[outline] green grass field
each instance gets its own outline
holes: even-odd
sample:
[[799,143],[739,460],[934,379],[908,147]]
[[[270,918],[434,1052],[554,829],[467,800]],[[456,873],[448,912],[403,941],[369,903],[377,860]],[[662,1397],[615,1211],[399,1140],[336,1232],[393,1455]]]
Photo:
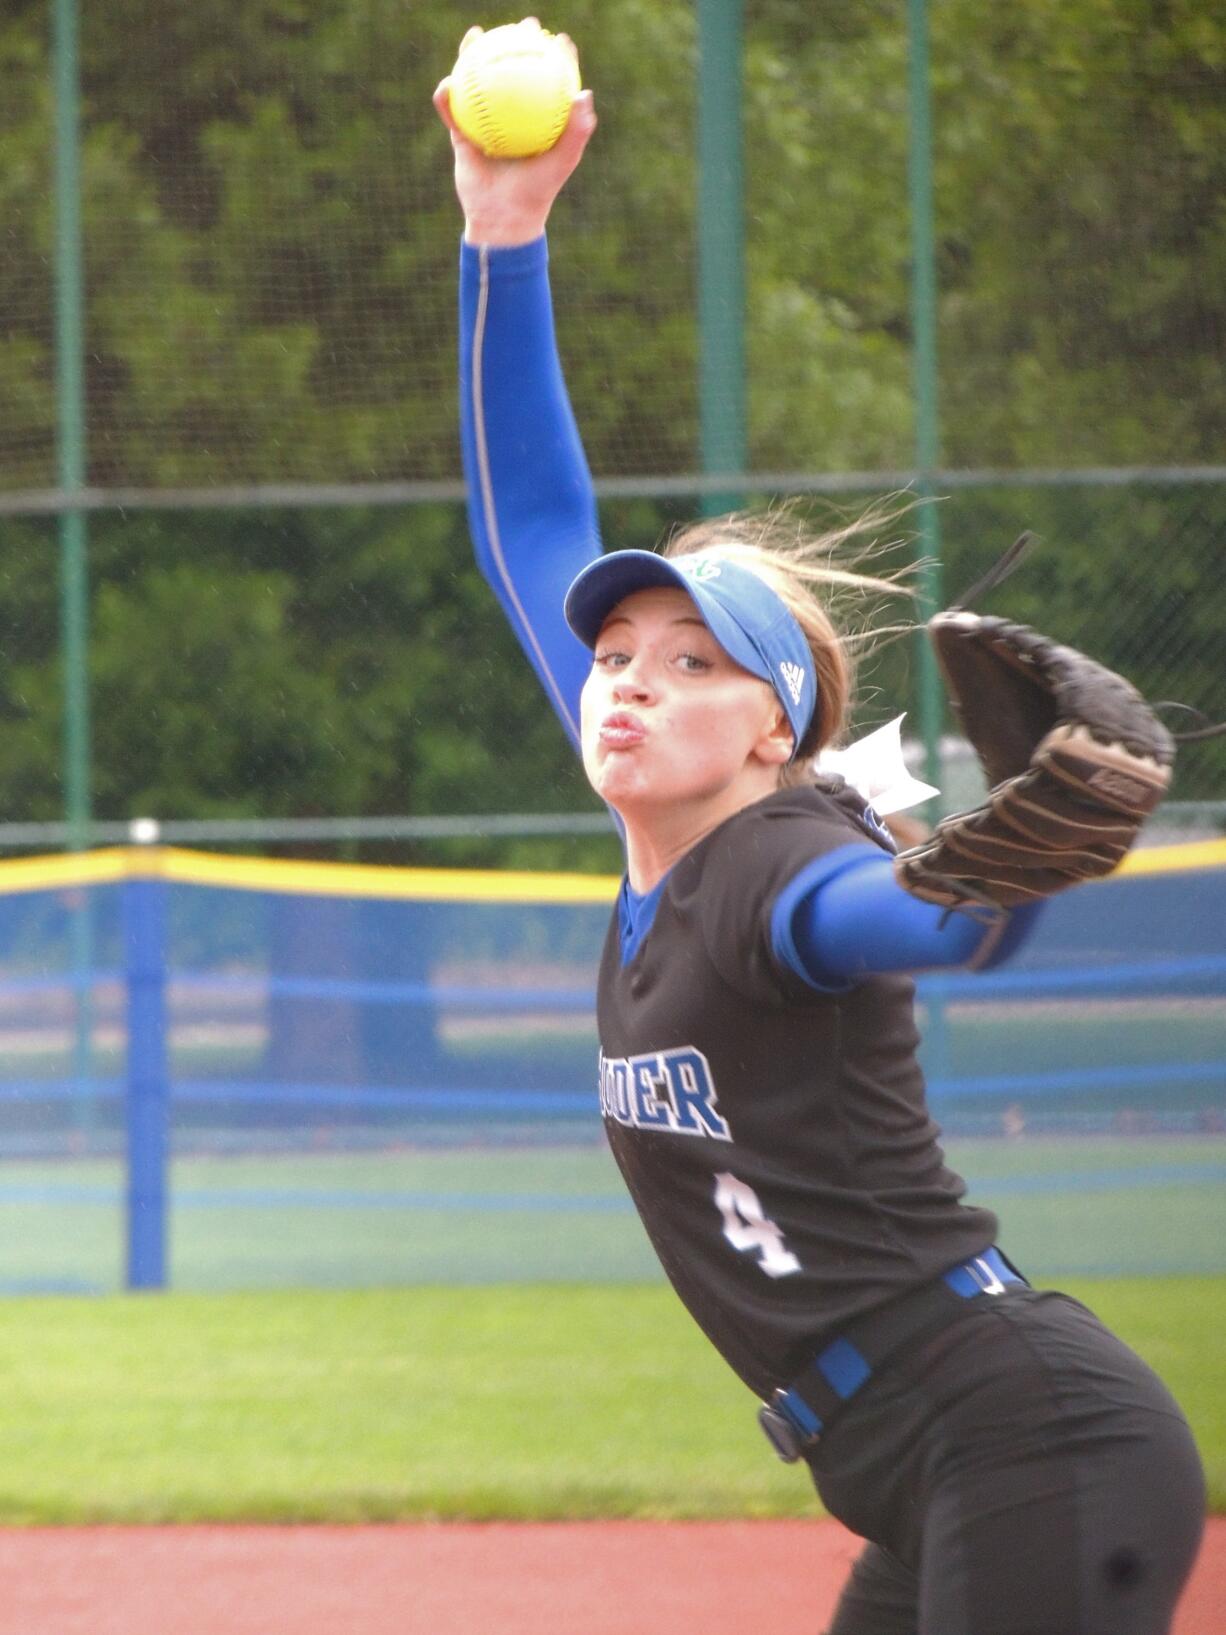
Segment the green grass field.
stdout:
[[[775,1462],[755,1425],[753,1401],[710,1349],[664,1285],[608,1154],[589,1146],[181,1157],[171,1166],[170,1294],[123,1297],[123,1171],[118,1161],[9,1161],[0,1176],[0,1382],[0,1522],[316,1520],[358,1521],[432,1517],[757,1516],[813,1513],[815,1501],[804,1475]],[[1223,1140],[1037,1139],[951,1142],[950,1159],[1002,1218],[1002,1242],[1037,1282],[1078,1293],[1158,1368],[1194,1421],[1218,1510],[1226,1511],[1226,1151]],[[100,1298],[62,1298],[56,1291],[94,1291]]]
[[[776,1462],[755,1426],[752,1399],[724,1367],[665,1288],[655,1286],[521,1286],[10,1299],[0,1303],[0,1524],[159,1521],[380,1521],[429,1518],[699,1517],[811,1515],[817,1506],[804,1474]],[[1226,1509],[1226,1276],[1069,1283],[1162,1373],[1191,1418],[1207,1465],[1214,1509]]]

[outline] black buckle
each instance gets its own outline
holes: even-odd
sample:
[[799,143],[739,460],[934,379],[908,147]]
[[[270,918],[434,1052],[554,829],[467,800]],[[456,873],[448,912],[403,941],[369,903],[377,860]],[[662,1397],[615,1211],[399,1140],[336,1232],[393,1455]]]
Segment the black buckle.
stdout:
[[[778,1457],[785,1463],[796,1463],[802,1458],[805,1450],[813,1446],[819,1439],[818,1435],[806,1436],[789,1416],[778,1407],[768,1404],[762,1404],[758,1411],[759,1424]],[[782,1390],[776,1389],[772,1403],[777,1403],[786,1395]]]

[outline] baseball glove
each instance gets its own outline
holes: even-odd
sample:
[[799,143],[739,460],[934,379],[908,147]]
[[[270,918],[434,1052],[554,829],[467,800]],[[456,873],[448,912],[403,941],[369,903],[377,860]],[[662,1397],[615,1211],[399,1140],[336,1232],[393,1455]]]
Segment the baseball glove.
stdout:
[[1138,692],[1124,679],[1093,660],[1022,625],[957,609],[931,619],[928,629],[957,716],[987,775],[989,794],[981,807],[943,819],[924,843],[901,853],[894,864],[899,882],[921,899],[950,908],[1010,908],[1114,871],[1168,788],[1175,741]]

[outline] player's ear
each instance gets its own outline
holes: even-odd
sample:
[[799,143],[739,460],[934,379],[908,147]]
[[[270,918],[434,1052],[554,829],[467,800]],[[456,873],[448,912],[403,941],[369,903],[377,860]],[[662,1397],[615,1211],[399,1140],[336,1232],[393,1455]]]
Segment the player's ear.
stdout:
[[782,707],[776,703],[755,747],[755,755],[763,764],[783,766],[791,760],[795,740],[792,727]]

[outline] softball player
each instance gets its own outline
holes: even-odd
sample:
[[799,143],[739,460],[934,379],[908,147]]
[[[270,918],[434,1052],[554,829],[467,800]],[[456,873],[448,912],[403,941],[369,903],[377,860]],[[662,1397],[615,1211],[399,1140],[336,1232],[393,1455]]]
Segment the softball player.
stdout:
[[1185,1419],[1159,1380],[1085,1309],[1060,1293],[1033,1291],[997,1247],[994,1215],[963,1202],[964,1183],[945,1166],[917,1064],[911,969],[998,961],[1026,932],[1030,910],[982,918],[921,902],[898,882],[882,822],[848,786],[801,770],[839,735],[849,702],[850,662],[800,561],[744,539],[735,523],[708,524],[668,551],[600,554],[593,492],[555,353],[544,222],[596,124],[589,94],[578,100],[560,145],[538,159],[487,162],[451,125],[444,81],[435,103],[452,136],[465,227],[460,280],[462,437],[476,555],[597,791],[619,817],[628,864],[599,973],[600,1103],[613,1152],[669,1280],[714,1345],[760,1400],[762,1426],[781,1457],[807,1462],[825,1507],[868,1541],[842,1596],[831,1635],[1157,1635],[1166,1629],[1198,1546],[1205,1500],[1200,1465]]

